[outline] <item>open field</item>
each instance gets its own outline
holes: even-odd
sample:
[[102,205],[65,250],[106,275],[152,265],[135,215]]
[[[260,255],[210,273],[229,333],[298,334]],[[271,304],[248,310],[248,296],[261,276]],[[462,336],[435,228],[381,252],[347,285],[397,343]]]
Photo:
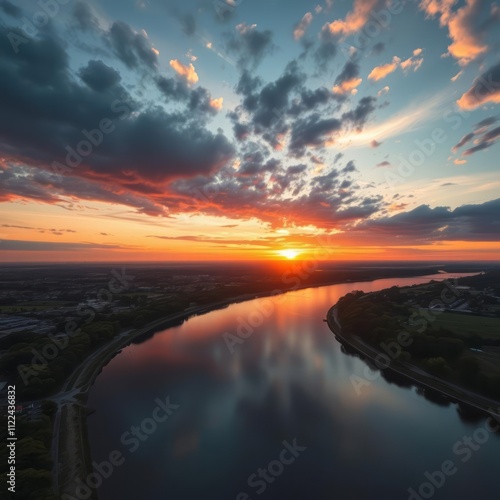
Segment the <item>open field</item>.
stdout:
[[432,324],[433,328],[438,328],[442,327],[455,333],[460,336],[466,336],[470,334],[475,334],[483,338],[500,339],[500,318],[496,318],[472,315],[465,313],[463,314],[457,313],[444,312],[437,315]]

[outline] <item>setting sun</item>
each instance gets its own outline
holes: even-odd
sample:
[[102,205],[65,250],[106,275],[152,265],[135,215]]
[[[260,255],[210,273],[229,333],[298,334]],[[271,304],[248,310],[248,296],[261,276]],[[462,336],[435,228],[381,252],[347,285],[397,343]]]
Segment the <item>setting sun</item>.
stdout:
[[299,255],[300,253],[299,251],[291,249],[286,249],[288,250],[282,250],[278,252],[281,256],[286,258],[289,259],[293,259]]

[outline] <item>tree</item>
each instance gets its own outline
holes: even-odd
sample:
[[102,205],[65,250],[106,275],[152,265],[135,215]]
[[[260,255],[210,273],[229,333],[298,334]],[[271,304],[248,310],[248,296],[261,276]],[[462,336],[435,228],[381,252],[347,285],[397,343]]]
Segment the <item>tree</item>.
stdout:
[[466,356],[461,358],[458,362],[459,375],[462,382],[472,383],[479,370],[479,363],[478,359],[472,356]]

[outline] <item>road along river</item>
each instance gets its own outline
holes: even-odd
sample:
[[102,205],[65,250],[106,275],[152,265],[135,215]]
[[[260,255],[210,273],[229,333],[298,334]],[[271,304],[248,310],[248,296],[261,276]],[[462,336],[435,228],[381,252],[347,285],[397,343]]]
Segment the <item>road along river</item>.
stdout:
[[[453,404],[432,402],[414,387],[399,386],[368,370],[365,362],[345,353],[323,320],[330,307],[351,290],[375,291],[395,285],[402,286],[455,276],[441,274],[431,277],[399,278],[312,288],[244,302],[192,318],[180,326],[165,330],[142,342],[125,348],[104,368],[91,390],[88,405],[97,411],[87,419],[92,456],[98,472],[86,483],[97,487],[100,500],[233,500],[266,499],[341,500],[430,498],[441,499],[499,499],[500,485],[496,474],[500,445],[500,436],[491,432],[492,421],[464,418]],[[371,375],[369,383],[356,391],[352,376],[365,377]]]

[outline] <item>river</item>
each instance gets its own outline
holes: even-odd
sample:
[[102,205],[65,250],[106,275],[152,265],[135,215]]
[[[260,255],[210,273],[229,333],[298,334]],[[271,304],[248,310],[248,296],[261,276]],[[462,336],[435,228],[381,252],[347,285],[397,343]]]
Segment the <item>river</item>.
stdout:
[[[366,378],[367,363],[344,352],[323,320],[329,308],[351,290],[375,291],[395,285],[401,286],[454,276],[440,274],[433,277],[398,278],[304,289],[271,298],[255,299],[191,318],[180,326],[162,331],[141,343],[128,346],[103,369],[91,391],[88,406],[97,411],[87,419],[93,461],[100,463],[118,450],[120,459],[98,489],[99,500],[248,500],[253,499],[304,500],[383,500],[417,498],[498,500],[500,484],[496,476],[500,446],[499,436],[486,430],[486,420],[470,421],[460,416],[454,404],[437,404],[420,395],[415,388],[396,385],[369,371],[372,379],[356,391],[352,376]],[[419,495],[411,497],[410,487]]]

